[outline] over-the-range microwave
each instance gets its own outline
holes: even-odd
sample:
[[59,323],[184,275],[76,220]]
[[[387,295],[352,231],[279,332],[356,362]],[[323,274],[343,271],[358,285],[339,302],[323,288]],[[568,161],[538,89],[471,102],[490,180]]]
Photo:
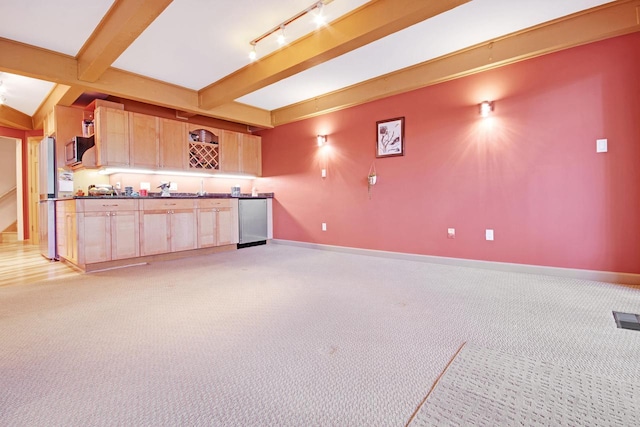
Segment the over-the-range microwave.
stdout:
[[94,135],[88,137],[76,136],[70,141],[66,143],[65,148],[65,164],[68,166],[72,166],[80,164],[82,161],[82,157],[86,151],[95,145]]

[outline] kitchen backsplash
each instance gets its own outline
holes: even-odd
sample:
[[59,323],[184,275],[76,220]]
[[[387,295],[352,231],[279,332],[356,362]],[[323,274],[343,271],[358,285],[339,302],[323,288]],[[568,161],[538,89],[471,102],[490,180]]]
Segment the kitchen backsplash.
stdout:
[[204,178],[200,177],[191,177],[164,175],[146,174],[129,174],[119,173],[108,176],[108,183],[115,187],[120,182],[120,188],[124,189],[127,185],[133,187],[134,192],[140,190],[142,183],[149,183],[151,193],[160,191],[158,188],[162,182],[168,182],[175,183],[177,189],[171,191],[183,193],[195,193],[201,191],[201,185],[203,191],[207,193],[230,193],[233,186],[241,186],[241,193],[251,193],[255,180],[251,179]]
[[73,172],[73,181],[74,193],[77,193],[78,190],[82,190],[86,196],[88,193],[88,188],[91,184],[95,185],[100,184],[109,184],[109,176],[103,175],[98,174],[97,169],[81,169]]

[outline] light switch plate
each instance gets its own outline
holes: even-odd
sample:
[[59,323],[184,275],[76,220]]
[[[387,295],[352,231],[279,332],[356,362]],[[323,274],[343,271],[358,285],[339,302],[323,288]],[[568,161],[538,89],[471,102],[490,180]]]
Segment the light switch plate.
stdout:
[[486,229],[486,240],[489,241],[493,241],[494,239],[494,230],[492,229]]
[[607,152],[608,150],[608,140],[606,139],[598,139],[596,142],[596,150],[598,153]]
[[324,178],[328,175],[327,174],[326,169],[322,169],[321,172],[321,177]]
[[322,231],[327,231],[327,225],[326,223],[322,223],[321,227],[322,229]]
[[455,228],[448,228],[447,231],[447,237],[450,239],[454,239],[455,237]]

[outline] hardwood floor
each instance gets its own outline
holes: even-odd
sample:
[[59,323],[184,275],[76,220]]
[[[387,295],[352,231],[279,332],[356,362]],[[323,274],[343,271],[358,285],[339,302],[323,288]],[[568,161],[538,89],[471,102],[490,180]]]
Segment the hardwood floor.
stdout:
[[25,285],[48,279],[62,277],[71,277],[83,274],[60,262],[53,262],[48,260],[41,255],[38,246],[29,244],[25,242],[18,241],[10,243],[0,243],[0,287],[14,285]]

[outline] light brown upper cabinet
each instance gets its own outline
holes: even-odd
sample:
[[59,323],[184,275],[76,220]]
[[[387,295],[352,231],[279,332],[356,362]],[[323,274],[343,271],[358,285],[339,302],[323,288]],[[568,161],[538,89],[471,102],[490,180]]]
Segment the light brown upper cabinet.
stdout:
[[56,160],[58,165],[65,166],[65,144],[70,141],[75,136],[81,135],[82,129],[81,123],[83,115],[81,110],[71,107],[56,105],[45,117],[43,123],[44,136],[51,136],[55,137],[57,142],[56,147]]
[[97,166],[130,166],[129,125],[128,114],[125,110],[103,107],[97,107],[94,112],[95,130],[95,140],[97,153],[96,160]]
[[188,170],[196,170],[202,172],[214,172],[220,170],[220,141],[221,131],[218,129],[191,124],[188,130]]
[[240,134],[235,132],[224,130],[222,133],[220,144],[220,171],[227,173],[237,173],[241,172],[240,161]]
[[99,106],[94,111],[97,158],[96,166],[124,166],[148,169],[165,169],[169,171],[189,171],[238,173],[262,176],[261,140],[259,136],[218,129],[134,112],[127,112],[122,109]]
[[187,159],[188,151],[187,140],[187,132],[188,126],[186,123],[168,119],[160,119],[159,140],[159,167],[163,169],[178,170],[188,170]]
[[261,141],[261,137],[254,135],[244,134],[240,134],[241,142],[240,146],[241,158],[241,172],[247,174],[258,176],[262,175]]
[[240,173],[261,176],[262,172],[261,149],[261,138],[255,135],[245,134],[229,131],[223,131],[221,143],[221,171],[227,173]]
[[146,168],[155,168],[159,165],[158,150],[159,118],[139,113],[129,112],[129,130],[130,134],[131,166]]

